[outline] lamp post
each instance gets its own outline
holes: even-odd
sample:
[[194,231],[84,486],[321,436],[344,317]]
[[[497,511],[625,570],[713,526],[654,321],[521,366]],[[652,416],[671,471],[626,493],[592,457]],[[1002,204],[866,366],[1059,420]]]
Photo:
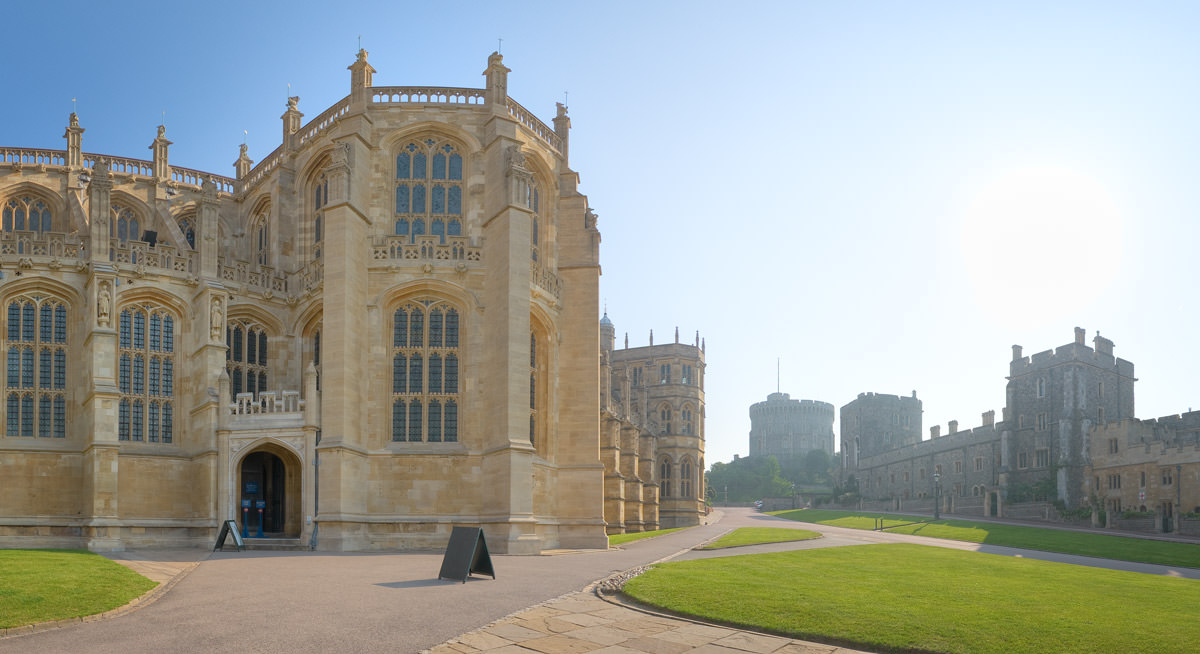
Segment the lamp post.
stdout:
[[934,472],[935,491],[934,521],[940,519],[940,473],[936,471]]

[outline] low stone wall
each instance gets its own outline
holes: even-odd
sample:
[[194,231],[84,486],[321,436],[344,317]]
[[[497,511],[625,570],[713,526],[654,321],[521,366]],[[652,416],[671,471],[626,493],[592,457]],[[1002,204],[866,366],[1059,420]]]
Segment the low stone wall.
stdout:
[[1057,513],[1052,504],[1045,502],[1030,502],[1032,503],[1005,504],[1002,509],[1004,517],[1014,519],[1027,520],[1057,521],[1058,517]]
[[1186,536],[1200,537],[1200,519],[1179,518],[1179,534]]
[[1154,517],[1134,518],[1125,519],[1115,516],[1109,515],[1109,524],[1110,528],[1126,531],[1149,533],[1161,531],[1161,518]]

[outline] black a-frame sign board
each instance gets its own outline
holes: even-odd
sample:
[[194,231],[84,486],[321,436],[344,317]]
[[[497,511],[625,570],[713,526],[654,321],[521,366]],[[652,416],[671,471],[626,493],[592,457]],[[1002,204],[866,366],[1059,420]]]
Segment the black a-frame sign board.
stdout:
[[245,545],[238,528],[237,523],[233,520],[228,520],[223,522],[213,550],[214,552],[223,548],[227,536],[232,536],[234,543],[240,553]]
[[463,584],[471,573],[491,575],[492,579],[496,578],[482,529],[474,527],[463,527],[455,526],[452,531],[439,574],[438,579],[462,580]]

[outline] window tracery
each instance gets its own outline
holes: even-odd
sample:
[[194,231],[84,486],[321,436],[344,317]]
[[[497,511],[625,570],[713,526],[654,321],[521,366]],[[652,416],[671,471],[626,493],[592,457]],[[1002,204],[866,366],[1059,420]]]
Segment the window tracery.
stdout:
[[194,250],[195,248],[195,221],[193,215],[187,215],[178,219],[177,223],[181,232],[189,246]]
[[6,434],[11,437],[42,437],[65,438],[66,430],[67,308],[66,304],[55,298],[32,296],[12,299],[7,306],[7,317]]
[[118,408],[118,440],[123,441],[172,443],[174,431],[175,317],[165,309],[149,304],[127,307],[121,311],[119,319],[119,360],[118,389],[122,397]]
[[234,319],[229,321],[226,328],[227,346],[227,369],[231,383],[231,393],[235,398],[240,393],[260,393],[267,390],[267,370],[268,338],[265,328],[252,322]]
[[322,250],[324,227],[324,208],[328,203],[328,180],[325,173],[321,173],[313,185],[313,216],[312,220],[313,228],[313,248],[314,258],[320,259]]
[[23,231],[29,231],[43,233],[52,231],[52,212],[48,205],[40,199],[26,195],[11,199],[4,203],[2,213],[2,226],[4,232]]
[[693,487],[692,479],[693,467],[690,457],[684,457],[681,463],[680,470],[680,496],[685,497],[693,497],[692,489]]
[[123,246],[131,240],[140,240],[141,233],[137,215],[128,207],[113,203],[110,210],[110,235],[114,236]]
[[449,143],[427,138],[422,141],[413,141],[401,147],[396,157],[395,220],[395,235],[408,237],[413,244],[419,236],[430,235],[438,238],[441,245],[445,244],[447,236],[462,236],[463,170],[463,159],[457,148]]
[[393,320],[392,440],[414,442],[457,442],[458,436],[460,319],[458,310],[443,301],[432,299],[408,301],[394,311]]
[[671,469],[671,460],[667,457],[663,457],[660,461],[659,467],[660,479],[660,493],[662,497],[668,497],[672,496]]

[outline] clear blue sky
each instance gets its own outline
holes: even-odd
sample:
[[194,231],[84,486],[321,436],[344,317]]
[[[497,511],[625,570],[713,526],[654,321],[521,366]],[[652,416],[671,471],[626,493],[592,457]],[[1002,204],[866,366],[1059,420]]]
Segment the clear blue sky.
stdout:
[[748,407],[776,389],[776,357],[782,358],[781,391],[842,406],[862,391],[919,395],[925,403],[924,428],[954,419],[974,427],[982,411],[1001,408],[1011,344],[1022,344],[1027,354],[1068,343],[1077,325],[1115,340],[1117,354],[1138,366],[1137,414],[1144,419],[1200,407],[1195,335],[1200,154],[1200,3],[905,3],[885,2],[673,3],[277,2],[203,3],[23,3],[5,9],[6,53],[0,66],[7,93],[0,109],[0,145],[57,148],[76,97],[87,152],[145,158],[164,110],[173,164],[229,175],[245,130],[251,157],[258,161],[278,145],[289,82],[309,119],[345,95],[359,34],[381,85],[482,86],[486,58],[502,37],[511,96],[547,121],[569,91],[572,164],[601,219],[604,297],[620,341],[642,346],[653,328],[658,342],[699,331],[707,339],[708,463],[748,453]]

